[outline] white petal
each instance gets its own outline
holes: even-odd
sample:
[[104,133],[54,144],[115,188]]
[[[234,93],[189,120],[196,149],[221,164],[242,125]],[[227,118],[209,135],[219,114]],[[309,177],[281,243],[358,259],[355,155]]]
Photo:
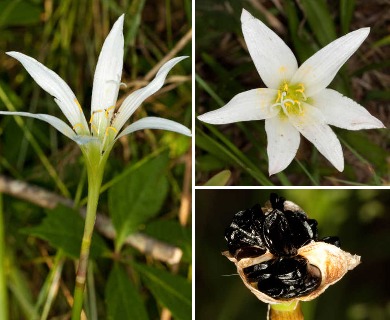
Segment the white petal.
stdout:
[[145,87],[137,90],[130,94],[124,101],[120,107],[118,111],[112,124],[118,131],[121,129],[124,124],[145,99],[152,95],[160,89],[163,85],[166,77],[169,71],[179,62],[188,57],[185,56],[174,58],[165,63],[159,70],[154,79]]
[[341,146],[337,137],[330,127],[326,123],[325,118],[319,110],[309,104],[303,103],[303,113],[299,115],[289,114],[289,120],[305,138],[312,142],[319,151],[322,154],[335,166],[338,171],[343,171],[344,167],[344,160]]
[[15,115],[29,117],[38,119],[46,122],[53,126],[56,129],[69,138],[75,141],[77,136],[76,134],[65,122],[58,118],[50,115],[44,114],[36,114],[25,112],[14,112],[0,111],[0,114],[7,115]]
[[247,11],[243,9],[241,17],[242,29],[247,46],[250,54],[260,76],[267,87],[276,89],[280,86],[282,81],[289,81],[298,68],[296,58],[291,50],[278,35],[269,28],[262,22],[254,17]]
[[305,94],[309,97],[319,92],[328,86],[333,79],[340,68],[359,47],[369,34],[370,28],[361,28],[335,40],[316,53],[303,63],[294,75],[290,83],[302,83],[305,87]]
[[[93,85],[91,107],[91,112],[98,110],[105,110],[115,105],[117,100],[119,89],[123,65],[124,46],[123,29],[124,15],[121,15],[114,24],[103,45],[101,50],[95,72]],[[98,123],[99,117],[105,117],[105,112],[95,113],[94,120]],[[109,114],[112,115],[113,107]]]
[[278,113],[278,108],[270,108],[274,104],[277,97],[277,90],[262,88],[258,89],[253,89],[236,95],[224,106],[216,110],[208,112],[202,115],[198,116],[198,119],[204,122],[212,124],[224,124],[238,122],[242,121],[261,120],[273,117]]
[[351,99],[332,89],[326,89],[312,97],[312,105],[320,110],[324,116],[327,123],[334,126],[350,130],[355,130],[379,128],[383,128],[385,127],[381,121],[374,117],[363,107]]
[[74,94],[68,85],[54,72],[36,60],[28,56],[18,52],[7,52],[8,55],[18,60],[37,83],[40,87],[56,98],[55,100],[66,117],[73,126],[80,124],[88,131],[88,126],[83,113]]
[[184,135],[191,136],[191,132],[188,128],[181,124],[174,121],[162,118],[154,117],[146,117],[137,121],[126,127],[116,139],[118,139],[123,136],[139,130],[148,129],[159,129],[171,131],[179,133]]
[[269,160],[269,175],[275,174],[285,169],[293,160],[297,152],[300,141],[300,134],[295,127],[291,125],[288,118],[276,116],[265,120],[265,128],[266,130],[268,143],[267,148],[267,152]]

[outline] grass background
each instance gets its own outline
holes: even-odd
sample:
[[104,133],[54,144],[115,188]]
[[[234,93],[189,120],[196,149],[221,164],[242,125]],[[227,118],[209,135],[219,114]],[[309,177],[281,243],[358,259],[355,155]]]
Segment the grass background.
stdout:
[[266,304],[260,301],[247,289],[238,275],[234,264],[224,257],[221,252],[227,250],[224,234],[225,228],[229,226],[235,213],[251,207],[257,203],[264,205],[272,191],[299,205],[310,217],[318,220],[319,238],[334,235],[339,236],[342,250],[362,256],[362,263],[353,270],[348,272],[339,282],[331,286],[321,295],[313,301],[302,303],[305,320],[341,319],[346,320],[384,320],[390,318],[390,296],[388,288],[390,261],[390,240],[389,231],[390,219],[387,211],[390,204],[390,190],[302,190],[298,189],[281,190],[269,189],[255,190],[197,190],[196,191],[196,237],[195,241],[196,257],[195,283],[196,289],[196,319],[232,320],[237,319],[266,319]]
[[[149,72],[166,56],[191,55],[191,0],[150,1],[146,0],[58,1],[34,0],[0,1],[0,109],[47,113],[65,119],[50,95],[40,88],[17,61],[5,55],[5,51],[19,51],[35,58],[60,75],[74,91],[88,119],[94,71],[98,55],[104,40],[116,19],[124,12],[125,59],[122,80],[127,88],[121,87],[118,103],[132,91],[147,84],[155,75]],[[0,174],[39,186],[72,200],[76,208],[85,203],[86,191],[86,172],[78,146],[45,123],[29,119],[0,116]],[[41,225],[46,215],[45,210],[24,201],[0,194],[0,219],[3,223],[5,254],[3,258],[9,304],[0,306],[2,311],[7,308],[11,319],[31,319],[35,308],[41,308],[43,303],[38,301],[44,281],[55,267],[59,251],[47,242],[26,233],[20,233],[21,229]],[[191,193],[191,139],[169,132],[146,130],[125,137],[119,141],[110,156],[104,177],[105,189],[118,182],[118,175],[139,167],[145,157],[155,157],[163,154],[169,156],[164,168],[167,182],[166,195],[152,218],[140,225],[137,230],[144,231],[150,223],[167,223],[175,226],[175,230],[187,235],[191,233],[189,205]],[[153,286],[140,280],[140,274],[129,264],[129,260],[168,272],[189,283],[191,279],[191,255],[187,252],[185,261],[174,267],[159,262],[128,247],[114,254],[113,241],[102,238],[111,253],[94,261],[94,287],[88,292],[96,298],[92,305],[86,305],[91,319],[108,317],[108,309],[115,304],[104,296],[118,290],[111,280],[111,288],[107,284],[109,270],[114,270],[119,279],[133,282],[151,318],[170,318],[161,300],[153,298],[158,294],[146,288]],[[143,104],[135,113],[130,121],[134,121],[147,115],[167,118],[191,127],[191,59],[187,59],[178,65],[168,76],[165,87]],[[54,300],[48,317],[52,319],[69,319],[69,292],[73,292],[74,278],[74,259],[67,257],[63,265],[62,275],[59,280],[60,288]],[[107,192],[103,192],[99,204],[99,211],[107,215],[111,207],[108,201]],[[180,246],[178,238],[172,235],[167,241],[176,246]],[[191,237],[186,236],[186,247],[191,246]],[[132,190],[125,190],[120,193],[125,196]],[[113,319],[118,318],[113,313],[112,308],[110,315]],[[166,238],[163,231],[159,238]],[[188,311],[185,318],[191,318]],[[158,237],[155,230],[153,236]]]
[[[388,127],[389,121],[390,80],[388,75],[390,63],[389,56],[389,4],[385,1],[341,0],[342,1],[280,0],[247,1],[197,0],[196,5],[196,113],[201,114],[219,108],[240,92],[264,86],[247,51],[241,29],[240,16],[243,7],[277,33],[295,53],[300,64],[318,50],[333,40],[353,30],[363,27],[372,27],[368,38],[340,71],[330,86],[362,104],[373,115],[378,118]],[[333,128],[341,141],[345,158],[345,171],[340,173],[306,140],[302,137],[300,147],[295,159],[287,169],[276,175],[268,178],[268,160],[266,152],[266,136],[264,128],[264,121],[254,121],[215,126],[196,121],[196,184],[202,185],[215,175],[223,170],[228,170],[232,173],[226,184],[233,185],[389,185],[389,137],[388,130],[375,130],[351,131]]]

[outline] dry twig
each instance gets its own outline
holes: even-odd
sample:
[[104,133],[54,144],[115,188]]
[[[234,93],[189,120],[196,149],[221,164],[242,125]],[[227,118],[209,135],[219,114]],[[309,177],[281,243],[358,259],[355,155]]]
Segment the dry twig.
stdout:
[[[37,186],[31,185],[23,181],[13,179],[0,175],[0,193],[4,193],[29,202],[43,208],[54,209],[59,203],[67,207],[73,208],[75,203],[71,200]],[[145,255],[149,255],[156,259],[173,265],[179,262],[183,253],[181,249],[141,233],[134,233],[126,238],[125,243],[135,248]],[[95,228],[108,239],[115,239],[116,236],[116,232],[110,219],[101,213],[97,213]],[[79,209],[80,215],[85,218],[86,211],[85,207]]]

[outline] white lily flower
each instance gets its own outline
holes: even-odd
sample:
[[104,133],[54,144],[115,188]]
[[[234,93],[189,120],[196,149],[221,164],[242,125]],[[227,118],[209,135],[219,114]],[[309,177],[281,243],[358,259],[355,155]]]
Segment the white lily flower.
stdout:
[[293,160],[297,152],[300,141],[300,133],[307,139],[341,172],[344,168],[344,161],[341,144],[329,125],[351,130],[379,128],[384,128],[383,123],[372,115],[363,107],[354,101],[331,89],[326,89],[340,68],[357,49],[369,34],[370,28],[364,28],[351,32],[344,36],[335,40],[309,58],[298,68],[297,60],[291,50],[280,37],[259,20],[255,18],[244,9],[241,16],[243,34],[251,57],[261,78],[268,88],[262,88],[246,91],[237,95],[227,104],[221,108],[201,115],[197,119],[212,124],[224,124],[242,121],[259,120],[265,119],[265,126],[268,142],[267,151],[269,159],[269,175],[275,174],[285,169]]
[[125,123],[140,105],[142,102],[161,88],[169,71],[179,62],[188,57],[179,57],[171,59],[162,66],[153,80],[145,87],[135,91],[127,97],[116,112],[115,105],[117,101],[123,65],[124,44],[123,29],[124,15],[121,15],[115,23],[105,41],[102,48],[95,71],[93,86],[91,106],[91,116],[88,124],[83,111],[75,95],[70,88],[57,74],[34,59],[19,52],[8,52],[6,53],[21,62],[27,71],[42,88],[54,97],[55,101],[71,124],[70,126],[60,119],[46,114],[36,114],[25,112],[12,112],[0,111],[0,114],[9,115],[17,115],[35,118],[47,122],[63,134],[79,144],[84,153],[88,154],[91,144],[102,156],[106,151],[110,151],[115,141],[122,136],[143,129],[163,129],[177,132],[191,137],[191,132],[187,127],[170,120],[153,117],[147,117],[137,121],[127,127],[119,134]]

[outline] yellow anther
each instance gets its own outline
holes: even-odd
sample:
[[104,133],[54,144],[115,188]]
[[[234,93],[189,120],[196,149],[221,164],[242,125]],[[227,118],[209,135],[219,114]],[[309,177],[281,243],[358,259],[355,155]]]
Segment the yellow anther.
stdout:
[[290,108],[291,104],[290,102],[286,102],[285,104],[288,108],[289,106]]
[[108,118],[109,116],[109,114],[110,110],[115,109],[115,106],[113,106],[109,107],[109,108],[105,110],[105,117]]
[[78,107],[79,110],[82,114],[83,112],[83,111],[80,104],[77,99],[76,97],[74,100],[74,101]]
[[99,113],[105,111],[102,109],[98,109],[100,110],[96,110],[92,112],[91,117],[89,123],[92,123],[95,113]]
[[278,94],[277,98],[275,102],[278,102],[280,100],[281,96],[281,92],[282,91],[278,90]]
[[84,128],[82,127],[84,126],[80,123],[77,123],[71,128],[74,130],[78,127]]
[[288,90],[288,85],[286,82],[283,87],[283,91],[287,92]]
[[91,129],[97,133],[98,133],[98,131],[95,125],[93,124],[91,124]]
[[109,127],[107,127],[105,134],[106,135],[108,135],[109,128],[110,129],[115,133],[119,132],[118,131],[117,129],[111,126]]
[[296,100],[294,100],[294,104],[295,102],[299,107],[300,109],[301,106],[300,101]]

